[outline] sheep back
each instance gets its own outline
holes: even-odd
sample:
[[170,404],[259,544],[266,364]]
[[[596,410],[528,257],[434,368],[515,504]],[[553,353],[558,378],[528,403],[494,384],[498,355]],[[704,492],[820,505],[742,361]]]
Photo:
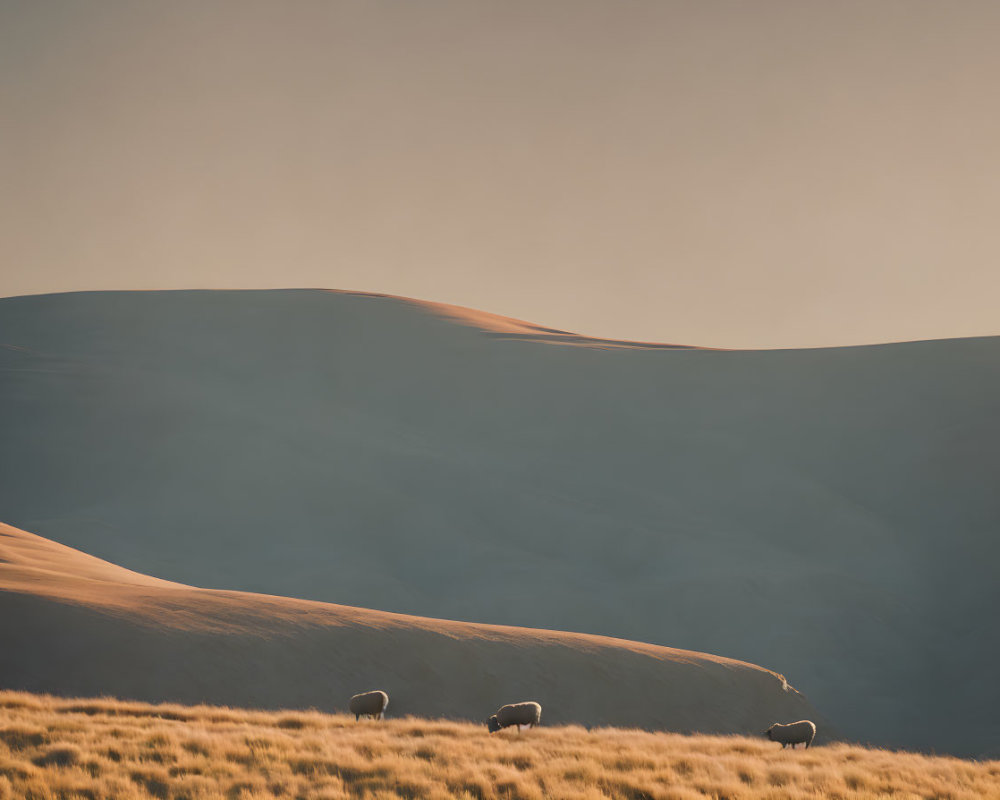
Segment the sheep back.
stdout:
[[349,705],[349,711],[357,717],[364,715],[373,716],[377,717],[383,713],[388,704],[388,696],[386,692],[379,690],[375,690],[355,695],[350,698]]
[[793,745],[803,743],[809,748],[816,734],[816,725],[810,720],[801,720],[796,722],[785,724],[773,723],[765,733],[770,740],[782,743],[783,747],[789,744]]

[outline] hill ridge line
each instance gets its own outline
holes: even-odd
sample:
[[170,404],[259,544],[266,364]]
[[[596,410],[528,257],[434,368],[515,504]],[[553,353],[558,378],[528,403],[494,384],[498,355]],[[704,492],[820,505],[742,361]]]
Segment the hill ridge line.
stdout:
[[317,287],[243,288],[214,288],[130,289],[94,289],[1,296],[0,301],[76,295],[152,294],[322,292],[339,295],[385,300],[407,304],[439,318],[467,327],[478,329],[498,339],[603,349],[688,351],[734,353],[758,353],[838,350],[963,341],[998,339],[1000,334],[896,340],[855,344],[755,348],[719,347],[605,337],[568,331],[472,307],[382,292]]

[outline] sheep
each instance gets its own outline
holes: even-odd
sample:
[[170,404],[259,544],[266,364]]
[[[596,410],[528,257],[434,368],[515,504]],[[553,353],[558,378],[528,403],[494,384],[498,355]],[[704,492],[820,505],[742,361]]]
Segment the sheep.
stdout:
[[786,724],[773,723],[763,734],[773,741],[782,743],[782,750],[789,744],[795,749],[795,745],[803,742],[808,749],[816,734],[816,725],[807,719],[792,723]]
[[539,703],[532,701],[504,705],[493,715],[488,718],[487,723],[488,729],[491,734],[499,730],[517,724],[519,733],[523,724],[530,728],[540,724],[541,708]]
[[377,720],[382,718],[389,701],[387,693],[380,690],[376,690],[354,695],[349,700],[349,711],[355,715],[357,722],[361,716],[367,716]]

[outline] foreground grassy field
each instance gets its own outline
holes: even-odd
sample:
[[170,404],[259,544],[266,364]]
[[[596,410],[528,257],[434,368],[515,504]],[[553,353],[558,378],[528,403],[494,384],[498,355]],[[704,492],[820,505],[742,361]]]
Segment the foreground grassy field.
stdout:
[[686,736],[630,730],[556,727],[488,735],[484,725],[412,718],[375,723],[316,712],[265,712],[204,706],[152,705],[108,699],[65,699],[0,690],[0,799],[65,800],[106,798],[176,800],[268,800],[272,798],[595,798],[748,798],[938,798],[945,800],[1000,798],[1000,761],[976,762],[839,745],[784,751],[775,743],[739,737]]

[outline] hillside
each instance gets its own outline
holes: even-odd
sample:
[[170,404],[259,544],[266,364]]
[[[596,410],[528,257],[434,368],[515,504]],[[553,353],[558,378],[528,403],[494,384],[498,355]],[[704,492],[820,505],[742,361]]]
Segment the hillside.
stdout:
[[392,713],[480,720],[511,699],[533,697],[545,705],[547,721],[689,731],[743,733],[761,730],[772,721],[817,716],[811,705],[780,676],[753,665],[714,656],[598,636],[437,620],[279,597],[198,589],[139,575],[20,530],[0,526],[0,686],[62,694],[105,694],[154,701],[207,702],[266,708],[342,709],[351,695],[377,686],[390,692]]
[[86,293],[0,299],[0,519],[134,570],[184,584],[293,596],[424,616],[603,634],[729,656],[779,670],[850,736],[877,743],[976,754],[1000,748],[994,710],[1000,702],[993,666],[1000,658],[997,627],[1000,500],[1000,339],[973,339],[820,350],[732,352],[613,343],[398,298],[299,290],[267,292]]
[[112,797],[133,800],[216,800],[220,798],[294,798],[336,800],[358,797],[425,799],[461,798],[522,800],[617,799],[690,800],[728,798],[771,800],[910,798],[945,797],[955,800],[997,800],[1000,796],[1000,761],[981,763],[840,745],[785,750],[761,738],[689,736],[618,729],[547,725],[519,734],[509,730],[490,736],[482,725],[410,717],[375,723],[315,712],[274,712],[205,706],[151,705],[110,699],[65,699],[0,691],[0,796],[60,798],[67,800]]

